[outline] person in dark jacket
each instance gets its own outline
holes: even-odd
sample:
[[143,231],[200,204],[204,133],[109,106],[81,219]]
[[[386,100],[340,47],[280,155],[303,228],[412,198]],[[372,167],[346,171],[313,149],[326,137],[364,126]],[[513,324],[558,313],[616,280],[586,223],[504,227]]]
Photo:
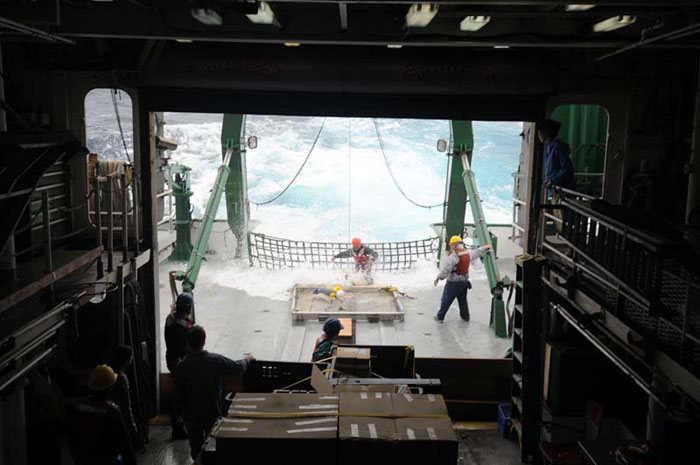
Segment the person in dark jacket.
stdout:
[[371,272],[372,264],[378,259],[378,253],[364,244],[362,242],[359,238],[354,238],[352,241],[352,247],[335,255],[330,261],[334,261],[339,258],[348,258],[352,257],[355,262],[355,267],[356,271],[362,271],[367,273]]
[[112,390],[117,380],[117,375],[108,365],[100,365],[92,370],[88,378],[88,386],[91,392],[87,398],[69,406],[69,412],[67,420],[67,429],[71,453],[76,465],[136,465],[137,461],[132,446],[131,439],[119,407],[112,402]]
[[569,189],[575,189],[573,165],[570,156],[570,146],[558,138],[561,123],[552,119],[547,119],[538,124],[537,129],[538,137],[545,146],[545,175],[547,183],[551,185],[563,187]]
[[[194,301],[191,293],[184,292],[178,295],[175,304],[171,305],[171,313],[166,319],[164,333],[166,348],[166,363],[172,378],[175,375],[177,366],[182,359],[188,354],[188,348],[186,334],[193,325],[191,318],[194,307]],[[178,405],[176,401],[171,407],[171,413],[172,439],[186,439],[189,437]]]
[[200,326],[195,326],[187,333],[187,341],[192,351],[178,365],[175,376],[176,393],[188,431],[192,458],[195,459],[199,454],[207,435],[218,418],[224,413],[222,409],[223,397],[223,376],[241,376],[248,368],[254,357],[248,353],[243,360],[234,361],[222,355],[208,352],[204,348],[206,337],[206,331]]
[[124,418],[125,423],[132,439],[132,443],[136,450],[141,450],[144,446],[143,442],[140,438],[133,411],[132,404],[129,379],[126,373],[126,369],[133,363],[133,351],[131,347],[125,346],[118,346],[115,350],[111,367],[118,376],[113,389],[113,401],[120,409]]
[[335,337],[337,337],[340,332],[344,327],[338,319],[339,318],[331,317],[324,322],[323,329],[323,333],[316,343],[312,357],[312,361],[316,362],[327,358],[331,356]]

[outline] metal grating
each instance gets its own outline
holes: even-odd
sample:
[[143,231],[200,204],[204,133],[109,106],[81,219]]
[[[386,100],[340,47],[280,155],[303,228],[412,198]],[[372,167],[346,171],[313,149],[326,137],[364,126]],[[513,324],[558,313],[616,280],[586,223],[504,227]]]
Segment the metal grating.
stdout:
[[[331,260],[335,255],[352,247],[349,243],[299,241],[268,236],[257,233],[249,233],[249,259],[251,264],[268,269],[277,269],[301,267],[318,268],[330,268],[335,266]],[[369,243],[365,244],[377,252],[379,256],[373,267],[374,270],[385,271],[395,271],[409,269],[416,261],[433,258],[438,250],[438,237],[414,241]],[[337,259],[335,263],[347,271],[354,269],[354,260],[350,258]]]

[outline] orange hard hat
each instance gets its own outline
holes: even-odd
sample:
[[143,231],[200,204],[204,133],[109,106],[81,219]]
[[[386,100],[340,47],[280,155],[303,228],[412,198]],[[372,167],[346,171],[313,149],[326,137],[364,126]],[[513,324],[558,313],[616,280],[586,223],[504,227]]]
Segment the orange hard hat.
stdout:
[[352,246],[355,247],[359,247],[361,244],[361,240],[359,238],[356,238],[352,239]]

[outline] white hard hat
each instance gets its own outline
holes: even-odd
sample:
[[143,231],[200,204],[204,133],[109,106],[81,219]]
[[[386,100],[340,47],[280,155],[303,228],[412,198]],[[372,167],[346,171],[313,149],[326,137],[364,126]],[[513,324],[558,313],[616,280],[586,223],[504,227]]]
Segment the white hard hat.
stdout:
[[346,291],[340,290],[339,289],[336,293],[336,297],[341,298],[344,296],[345,292]]

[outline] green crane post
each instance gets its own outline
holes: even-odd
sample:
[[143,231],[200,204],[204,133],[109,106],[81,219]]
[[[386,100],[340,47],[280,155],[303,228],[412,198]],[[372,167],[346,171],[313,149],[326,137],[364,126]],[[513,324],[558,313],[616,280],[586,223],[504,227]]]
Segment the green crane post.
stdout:
[[177,273],[175,278],[183,281],[182,288],[183,292],[190,292],[194,289],[211,234],[215,218],[226,182],[230,172],[229,165],[233,151],[232,147],[225,152],[223,164],[219,167],[216,179],[213,187],[204,213],[202,219],[201,228],[192,252],[189,259],[186,271]]
[[176,239],[169,259],[181,261],[190,259],[193,248],[191,242],[191,222],[192,224],[190,198],[192,195],[189,176],[191,169],[183,165],[175,164],[170,165],[170,175],[169,186],[175,199],[175,218],[173,221],[176,231]]
[[247,195],[246,153],[244,143],[245,115],[235,114],[224,114],[221,137],[223,155],[231,148],[232,152],[229,166],[230,172],[225,188],[227,215],[229,226],[236,237],[237,243],[235,254],[235,258],[240,258],[246,248],[249,213],[249,205]]
[[474,174],[471,169],[469,157],[465,153],[453,158],[460,161],[463,167],[463,178],[474,220],[475,230],[479,243],[483,246],[488,244],[493,248],[486,252],[483,259],[492,294],[490,325],[498,337],[507,337],[507,332],[505,310],[505,303],[503,299],[504,288],[510,286],[510,280],[506,277],[501,279],[496,260],[495,249],[483,212]]
[[454,235],[462,236],[466,209],[467,193],[462,177],[463,173],[463,167],[458,155],[465,152],[470,162],[472,157],[473,145],[472,121],[456,121],[451,121],[453,140],[453,150],[450,157],[448,178],[449,182],[447,190],[447,205],[444,212],[444,219],[445,228],[444,233],[440,238],[440,242],[438,250],[438,261],[442,253],[447,247],[443,240]]

